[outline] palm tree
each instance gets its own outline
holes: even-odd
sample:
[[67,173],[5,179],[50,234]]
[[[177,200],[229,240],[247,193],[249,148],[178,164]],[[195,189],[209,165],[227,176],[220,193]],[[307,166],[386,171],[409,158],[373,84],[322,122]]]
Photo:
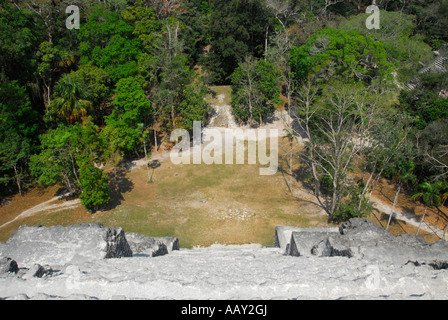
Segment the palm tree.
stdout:
[[66,118],[69,122],[74,122],[86,116],[88,112],[92,107],[92,103],[86,99],[85,89],[84,91],[82,80],[78,74],[72,72],[69,74],[64,75],[55,87],[56,98],[51,102],[51,108],[59,115]]
[[441,199],[442,199],[441,195],[442,183],[440,182],[431,183],[427,182],[423,182],[419,187],[420,191],[412,196],[411,199],[414,200],[420,199],[425,205],[425,211],[417,231],[416,234],[417,236],[419,232],[426,215],[428,207],[439,207],[441,204]]

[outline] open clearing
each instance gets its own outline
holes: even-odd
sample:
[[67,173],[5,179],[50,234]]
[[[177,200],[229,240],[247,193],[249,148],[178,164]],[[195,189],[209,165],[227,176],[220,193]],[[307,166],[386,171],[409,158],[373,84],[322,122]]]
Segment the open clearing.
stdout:
[[[121,191],[114,196],[115,207],[109,210],[90,214],[80,206],[56,211],[50,210],[37,211],[32,215],[15,220],[0,229],[2,242],[6,240],[11,232],[22,224],[67,225],[83,221],[104,223],[109,226],[122,226],[126,232],[136,232],[153,236],[175,236],[179,238],[183,247],[206,246],[216,243],[228,244],[260,243],[264,245],[273,245],[272,232],[277,225],[323,226],[327,224],[327,218],[314,204],[299,205],[299,200],[289,193],[281,172],[271,176],[259,176],[259,165],[173,165],[169,158],[160,158],[161,166],[154,170],[153,182],[149,184],[146,166],[137,166],[124,172],[118,186]],[[2,219],[4,209],[15,205],[15,197],[9,205],[0,207]],[[54,195],[54,190],[47,190],[50,194]]]
[[[15,196],[8,200],[8,204],[0,205],[0,241],[6,241],[12,232],[22,224],[67,225],[82,222],[99,222],[109,226],[120,226],[127,232],[136,232],[150,236],[170,236],[179,237],[181,247],[208,246],[215,243],[226,244],[241,244],[256,243],[266,246],[273,245],[273,231],[277,225],[286,225],[306,227],[328,226],[327,217],[322,209],[316,203],[313,194],[299,183],[295,183],[292,195],[287,186],[289,179],[289,167],[283,155],[289,144],[287,138],[279,138],[279,171],[273,176],[259,176],[260,165],[208,165],[204,164],[192,165],[174,165],[165,150],[153,154],[152,159],[160,160],[161,166],[148,174],[153,174],[153,180],[150,184],[145,160],[136,161],[121,170],[119,180],[110,184],[113,190],[111,204],[108,209],[94,214],[88,213],[76,199],[58,199],[55,194],[61,189],[56,186],[48,188],[37,187],[30,189],[24,197]],[[230,87],[213,87],[217,95],[208,99],[217,110],[228,110]],[[384,181],[373,196],[385,204],[384,212],[393,201],[393,188]],[[394,219],[390,229],[393,234],[415,233],[417,229],[415,225]],[[398,209],[410,211],[415,215],[421,215],[424,208],[410,201],[406,195],[401,195]],[[388,215],[376,210],[370,219],[384,227],[387,223]],[[422,231],[421,234],[427,242],[439,240],[435,235]],[[436,212],[428,215],[428,221],[442,225],[444,221],[438,221]],[[229,124],[228,115],[223,116],[219,113],[219,122],[223,125]],[[277,124],[267,124],[264,128],[282,128]],[[295,159],[294,169],[300,166]]]

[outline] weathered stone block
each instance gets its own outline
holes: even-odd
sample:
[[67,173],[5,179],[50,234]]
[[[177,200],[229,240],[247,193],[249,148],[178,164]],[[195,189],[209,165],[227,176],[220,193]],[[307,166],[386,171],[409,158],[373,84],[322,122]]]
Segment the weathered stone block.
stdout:
[[277,247],[282,248],[286,254],[289,254],[291,250],[290,245],[291,247],[291,238],[293,232],[302,233],[307,233],[308,235],[316,233],[339,233],[339,229],[330,227],[320,227],[304,228],[289,226],[278,226],[275,230],[274,246]]
[[313,255],[320,256],[325,247],[326,242],[329,237],[334,234],[338,234],[338,230],[327,228],[330,230],[310,232],[310,230],[297,232],[292,232],[289,250],[288,254],[294,256],[309,256]]
[[152,257],[168,254],[168,250],[165,244],[158,241],[151,237],[135,233],[126,233],[126,238],[131,248],[131,249],[134,254],[145,255]]
[[110,228],[98,223],[81,223],[65,227],[61,226],[42,227],[44,226],[22,226],[12,234],[6,244],[0,247],[0,255],[11,257],[16,260],[19,266],[29,268],[35,264],[62,265],[69,263],[79,263],[92,260],[109,258],[132,257],[132,252],[126,240],[123,229],[119,228]]

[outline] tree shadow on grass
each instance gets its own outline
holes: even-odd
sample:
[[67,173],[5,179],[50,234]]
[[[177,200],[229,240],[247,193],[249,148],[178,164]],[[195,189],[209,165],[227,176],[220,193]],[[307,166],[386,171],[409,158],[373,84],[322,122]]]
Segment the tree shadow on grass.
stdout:
[[[389,215],[382,212],[376,209],[374,209],[372,215],[384,229],[385,227],[386,229],[389,218]],[[397,226],[401,231],[404,234],[409,233],[403,228],[402,224],[403,222],[399,220],[394,217],[392,217],[391,222],[391,226]]]
[[101,209],[105,210],[112,210],[121,204],[124,199],[123,194],[129,192],[134,189],[134,184],[127,176],[128,169],[124,167],[118,167],[116,174],[112,172],[109,176],[110,180],[109,184],[110,194],[110,200],[108,204]]

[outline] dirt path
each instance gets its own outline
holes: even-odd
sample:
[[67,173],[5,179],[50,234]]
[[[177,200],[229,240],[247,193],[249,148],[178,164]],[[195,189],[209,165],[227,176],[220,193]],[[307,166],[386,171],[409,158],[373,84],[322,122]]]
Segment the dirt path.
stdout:
[[0,226],[2,228],[17,220],[32,216],[33,215],[40,212],[45,211],[57,212],[62,210],[75,208],[80,205],[80,200],[78,199],[67,201],[60,203],[54,203],[62,200],[70,194],[67,193],[60,196],[55,197],[49,200],[44,202],[24,211],[13,219],[7,222]]
[[[421,218],[414,214],[405,210],[396,207],[393,214],[393,218],[405,222],[418,228],[421,224],[421,230],[430,233],[437,235],[442,240],[444,231],[434,226],[432,226],[426,223],[425,222],[421,223]],[[374,204],[376,209],[381,212],[389,216],[392,211],[392,206],[384,203],[379,199],[372,195],[372,201]],[[446,234],[444,240],[448,240],[447,235]]]

